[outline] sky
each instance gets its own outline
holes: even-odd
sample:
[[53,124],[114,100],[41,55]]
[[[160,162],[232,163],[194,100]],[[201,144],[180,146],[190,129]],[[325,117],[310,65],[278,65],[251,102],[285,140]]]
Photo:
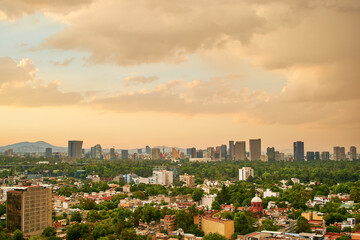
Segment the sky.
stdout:
[[262,151],[273,146],[279,150],[292,149],[293,141],[305,141],[305,151],[330,150],[335,146],[360,146],[360,66],[360,1],[356,0],[219,0],[179,1],[157,0],[31,0],[0,0],[0,146],[23,141],[45,141],[58,146],[66,146],[69,139],[83,140],[86,148],[99,143],[106,148],[114,146],[121,149],[160,145],[203,148],[225,144],[230,140],[243,141],[254,138],[262,138]]

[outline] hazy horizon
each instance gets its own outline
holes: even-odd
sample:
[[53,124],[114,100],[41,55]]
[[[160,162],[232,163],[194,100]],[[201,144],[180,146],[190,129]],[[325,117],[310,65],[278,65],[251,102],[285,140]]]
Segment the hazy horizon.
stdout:
[[65,146],[70,139],[82,139],[86,148],[99,143],[105,147],[133,148],[133,146],[160,145],[203,148],[225,144],[230,140],[243,141],[261,137],[263,150],[273,146],[278,149],[291,149],[294,141],[304,141],[306,150],[332,151],[332,146],[360,146],[360,94],[360,53],[360,1],[352,0],[323,1],[319,0],[290,1],[278,0],[256,0],[170,1],[164,0],[136,1],[114,0],[34,1],[14,0],[0,2],[0,76],[1,146],[26,140],[33,142],[41,139],[57,146]]

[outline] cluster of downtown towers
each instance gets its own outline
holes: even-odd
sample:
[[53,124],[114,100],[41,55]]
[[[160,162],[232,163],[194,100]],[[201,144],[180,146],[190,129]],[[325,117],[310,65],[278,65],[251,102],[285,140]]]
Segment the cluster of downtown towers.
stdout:
[[[249,139],[249,153],[246,152],[246,141],[229,141],[229,148],[225,144],[215,147],[209,147],[204,150],[197,150],[195,147],[186,149],[186,154],[191,158],[211,158],[211,160],[218,161],[234,160],[238,161],[247,160],[263,160],[261,148],[261,139]],[[315,160],[330,160],[330,152],[306,152],[306,156],[304,150],[304,142],[298,141],[293,143],[293,159],[288,159],[295,161],[305,161],[305,156],[308,161]],[[79,159],[83,151],[82,147],[83,141],[68,141],[68,157],[75,159]],[[346,159],[344,147],[334,147],[334,154],[333,156],[334,160],[344,160]],[[275,161],[279,152],[273,147],[268,147],[266,153],[267,161]],[[166,155],[163,149],[163,154],[160,154],[160,149],[156,148],[151,149],[148,145],[145,148],[145,153],[153,156],[152,151],[157,152],[156,156],[161,155],[160,159]],[[350,149],[350,156],[351,160],[357,159],[356,147],[351,146]],[[91,149],[91,157],[96,158],[97,146]],[[122,150],[122,155],[126,154],[125,160],[128,158],[128,150]],[[115,153],[115,148],[110,148],[110,155]],[[142,154],[142,149],[138,149],[138,154]],[[101,153],[101,146],[98,144],[100,151]]]

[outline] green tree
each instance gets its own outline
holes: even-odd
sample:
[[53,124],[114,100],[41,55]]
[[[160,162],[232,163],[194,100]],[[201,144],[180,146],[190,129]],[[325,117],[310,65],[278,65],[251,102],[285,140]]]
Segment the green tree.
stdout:
[[90,233],[90,229],[89,225],[86,224],[82,224],[76,223],[72,225],[67,229],[66,240],[77,240],[81,238],[82,238]]
[[299,233],[304,232],[311,232],[311,227],[307,219],[301,216],[297,219],[296,227],[295,228],[295,232]]
[[273,231],[277,231],[279,228],[279,226],[274,223],[275,222],[269,219],[264,219],[266,220],[262,221],[262,229],[264,230]]
[[76,221],[74,222],[79,222],[79,224],[82,220],[82,216],[80,212],[78,211],[74,211],[76,212],[73,212],[71,216],[70,221],[72,222]]
[[252,226],[253,222],[251,220],[249,216],[248,218],[244,212],[236,212],[234,216],[234,222],[235,232],[237,232],[243,235],[253,232],[253,228]]
[[341,232],[339,228],[334,226],[327,226],[326,228],[326,232],[330,232],[339,233]]
[[349,235],[345,235],[345,234],[337,238],[335,239],[337,240],[350,240],[351,238],[351,236]]
[[217,233],[209,233],[205,235],[203,239],[204,240],[227,240],[225,236],[224,238],[224,236]]
[[56,236],[56,232],[55,228],[51,227],[47,227],[43,230],[42,235],[43,236],[47,237]]
[[155,208],[155,207],[148,205],[146,205],[142,210],[142,215],[141,220],[144,222],[149,223],[153,221],[159,222],[157,221],[159,221],[161,217],[161,213],[160,210]]
[[220,203],[217,201],[213,201],[211,207],[212,210],[222,210]]
[[191,214],[184,210],[180,210],[176,212],[175,216],[175,220],[177,224],[177,227],[182,229],[186,232],[188,232],[191,225],[195,223],[194,222],[192,215],[191,217]]
[[204,190],[199,188],[197,188],[193,191],[192,195],[192,199],[197,202],[201,200],[204,194]]
[[18,229],[16,229],[13,234],[12,238],[10,239],[15,240],[24,240],[23,233]]
[[90,210],[87,214],[85,218],[86,221],[95,222],[98,220],[101,220],[101,215],[97,212],[99,211],[94,210]]

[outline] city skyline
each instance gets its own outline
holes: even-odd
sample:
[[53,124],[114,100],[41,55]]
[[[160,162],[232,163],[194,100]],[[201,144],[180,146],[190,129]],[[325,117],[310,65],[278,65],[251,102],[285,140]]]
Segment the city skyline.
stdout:
[[59,146],[65,146],[68,139],[83,139],[86,149],[99,143],[106,147],[119,146],[127,148],[149,145],[160,145],[203,148],[225,144],[230,140],[239,141],[262,138],[262,152],[268,146],[291,150],[293,141],[302,140],[310,150],[331,150],[333,146],[360,146],[360,114],[356,110],[360,104],[358,92],[360,82],[359,53],[360,2],[354,1],[332,1],[328,4],[321,1],[249,1],[194,1],[171,2],[163,0],[134,2],[109,0],[53,1],[46,2],[13,0],[0,3],[0,110],[2,114],[0,146],[18,142],[43,140]]

